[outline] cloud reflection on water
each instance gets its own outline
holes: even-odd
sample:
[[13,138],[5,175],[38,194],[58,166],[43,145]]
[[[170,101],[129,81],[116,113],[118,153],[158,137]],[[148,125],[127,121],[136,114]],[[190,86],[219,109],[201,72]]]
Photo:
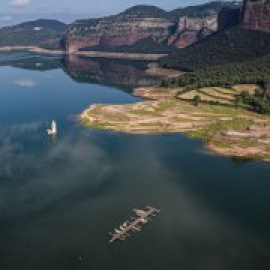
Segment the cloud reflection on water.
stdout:
[[[221,215],[186,188],[185,181],[186,175],[174,172],[163,162],[159,151],[158,142],[142,143],[134,137],[119,136],[124,147],[117,144],[118,140],[114,140],[114,149],[110,148],[110,142],[104,141],[100,143],[98,139],[100,134],[93,132],[81,132],[80,136],[66,135],[54,145],[48,143],[33,149],[17,138],[27,135],[34,136],[41,124],[31,124],[11,127],[0,134],[0,141],[5,141],[0,146],[1,181],[0,192],[0,236],[2,243],[0,250],[0,269],[20,269],[22,264],[28,269],[104,269],[146,269],[168,269],[233,270],[250,269],[263,270],[270,263],[269,251],[257,237]],[[129,215],[132,207],[138,207],[151,204],[162,209],[162,214],[155,219],[139,234],[118,245],[108,246],[107,232]],[[83,255],[83,262],[79,262],[78,257]]]
[[20,87],[25,88],[32,88],[36,87],[37,84],[34,79],[30,78],[22,78],[14,80],[14,84]]

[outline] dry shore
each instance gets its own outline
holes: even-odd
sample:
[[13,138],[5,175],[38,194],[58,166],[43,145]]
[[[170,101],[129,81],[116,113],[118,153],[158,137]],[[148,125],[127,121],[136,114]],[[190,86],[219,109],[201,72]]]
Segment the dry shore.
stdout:
[[150,67],[146,70],[146,74],[153,76],[163,77],[164,78],[172,78],[180,76],[184,74],[183,72],[177,70],[171,69],[166,69],[159,67]]
[[244,109],[227,106],[203,104],[196,106],[191,102],[184,101],[176,98],[176,94],[180,89],[162,89],[153,87],[151,88],[141,88],[134,91],[135,95],[152,100],[122,105],[102,105],[96,104],[85,110],[80,116],[80,120],[85,126],[136,134],[182,133],[192,137],[203,139],[206,143],[208,149],[220,155],[257,159],[270,161],[270,118],[267,116],[259,115]]
[[92,58],[106,58],[113,59],[134,60],[139,60],[146,61],[144,60],[153,61],[160,59],[162,57],[166,56],[166,54],[153,54],[135,53],[113,52],[91,51],[83,51],[69,52],[62,50],[50,50],[38,47],[28,46],[10,46],[8,47],[0,47],[0,52],[21,51],[21,50],[28,51],[36,53],[53,54],[53,55],[58,54],[75,54],[81,56]]
[[134,53],[129,53],[115,52],[111,52],[91,51],[77,51],[79,52],[74,52],[74,54],[86,57],[99,58],[121,59],[130,60],[143,60],[154,61],[166,56],[166,54],[154,54]]

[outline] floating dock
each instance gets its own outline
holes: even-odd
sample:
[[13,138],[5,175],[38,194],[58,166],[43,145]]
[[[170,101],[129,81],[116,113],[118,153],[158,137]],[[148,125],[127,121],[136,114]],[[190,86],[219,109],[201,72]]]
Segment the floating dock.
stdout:
[[158,209],[148,206],[143,210],[139,209],[133,209],[133,211],[136,216],[137,217],[131,217],[131,219],[126,221],[117,229],[115,229],[113,233],[109,233],[110,236],[111,234],[111,238],[109,242],[112,243],[118,240],[124,241],[131,233],[133,233],[141,231],[143,225],[149,222],[152,216],[153,217],[154,217],[161,212]]

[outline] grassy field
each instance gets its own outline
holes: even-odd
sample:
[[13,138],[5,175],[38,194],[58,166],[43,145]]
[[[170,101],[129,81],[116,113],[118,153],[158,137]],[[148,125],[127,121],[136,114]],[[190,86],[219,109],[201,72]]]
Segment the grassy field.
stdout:
[[181,91],[177,93],[177,98],[180,99],[188,101],[192,100],[196,97],[194,96],[199,96],[201,101],[204,102],[211,102],[223,105],[234,105],[236,97],[240,95],[243,91],[253,94],[258,86],[256,85],[237,85],[229,88],[217,87],[210,87],[193,90],[185,92],[185,91],[181,92]]

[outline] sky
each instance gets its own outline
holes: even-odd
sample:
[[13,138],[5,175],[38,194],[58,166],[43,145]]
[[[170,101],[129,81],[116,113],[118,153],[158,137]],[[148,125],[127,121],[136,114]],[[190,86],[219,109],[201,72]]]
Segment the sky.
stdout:
[[51,18],[57,18],[62,21],[69,22],[78,18],[83,18],[98,17],[115,14],[131,6],[140,4],[155,5],[168,10],[189,5],[194,5],[209,2],[206,0],[181,0],[183,1],[175,0],[1,0],[0,21],[0,26],[7,25],[11,25],[23,21],[31,19],[37,19],[42,17]]

